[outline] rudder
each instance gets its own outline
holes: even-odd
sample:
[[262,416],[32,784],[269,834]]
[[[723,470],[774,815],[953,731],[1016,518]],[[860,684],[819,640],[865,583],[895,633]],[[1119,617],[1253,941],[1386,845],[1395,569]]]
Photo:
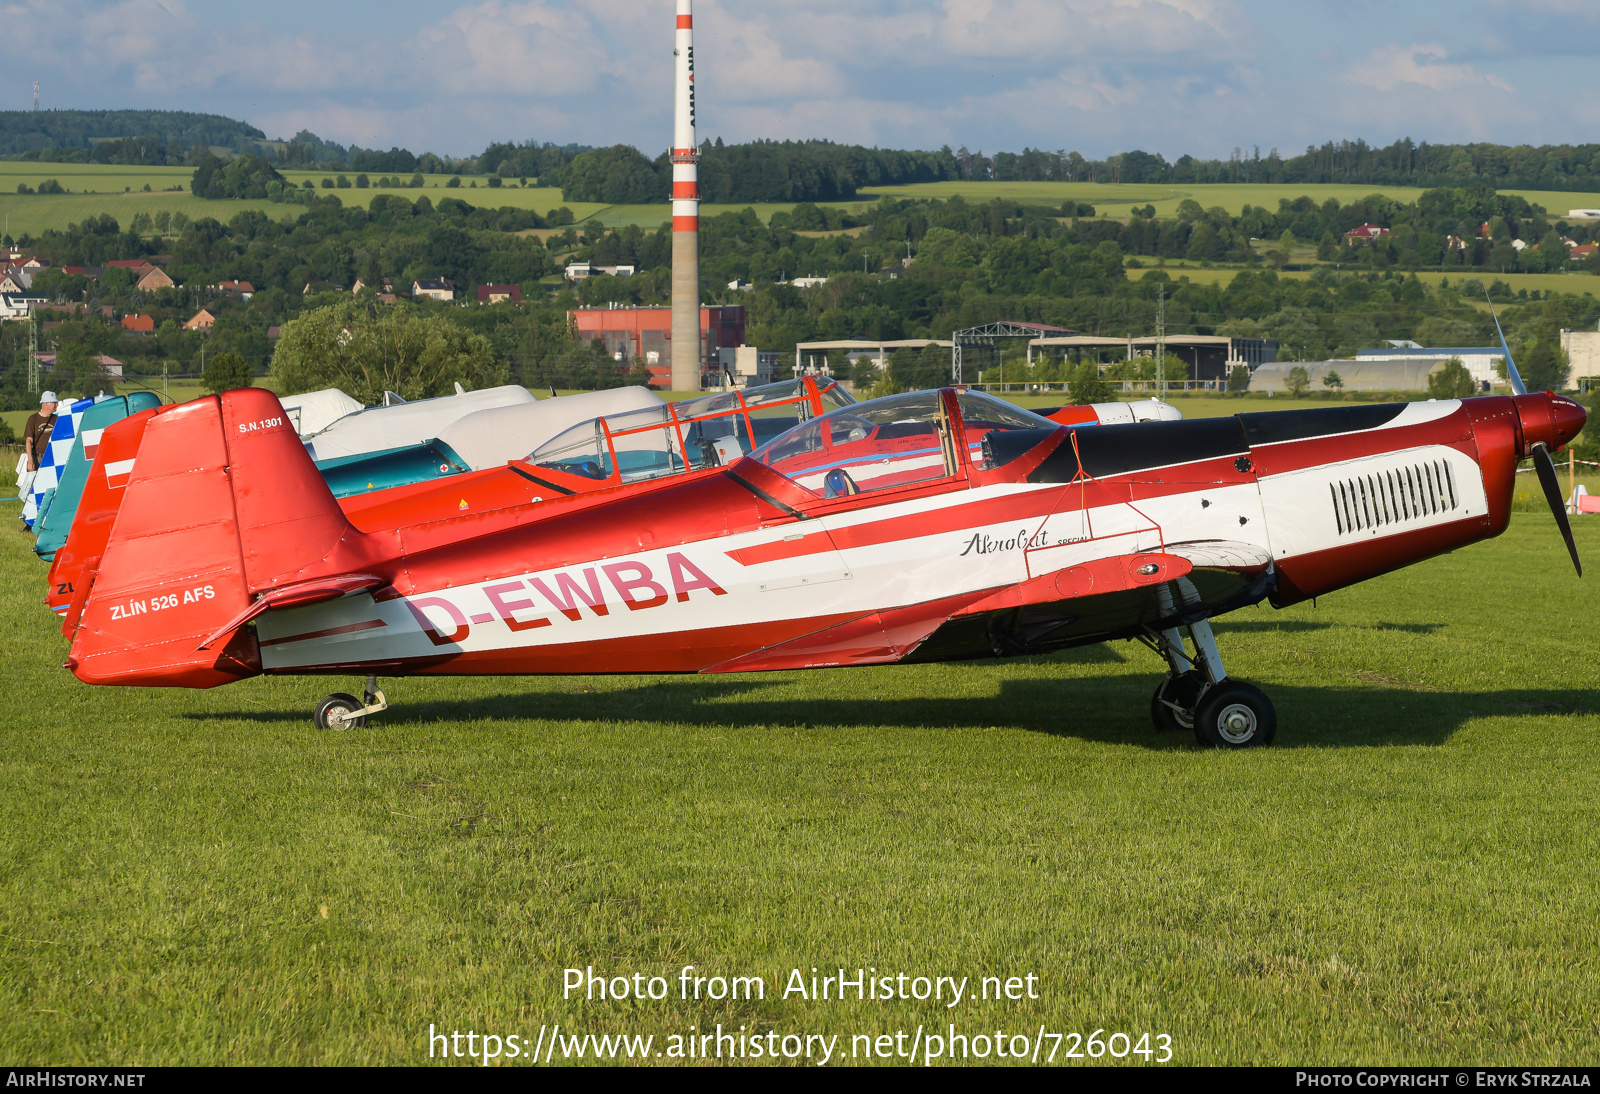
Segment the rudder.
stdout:
[[69,668],[85,683],[209,688],[261,672],[253,631],[241,626],[223,641],[206,642],[248,612],[262,591],[341,571],[363,546],[311,462],[275,395],[259,389],[243,389],[160,410],[147,422],[133,473],[76,624]]

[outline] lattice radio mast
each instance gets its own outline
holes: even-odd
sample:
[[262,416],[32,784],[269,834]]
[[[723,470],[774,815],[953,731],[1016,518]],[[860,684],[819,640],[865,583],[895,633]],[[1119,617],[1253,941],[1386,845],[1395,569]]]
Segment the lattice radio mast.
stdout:
[[1157,387],[1160,398],[1164,401],[1167,396],[1167,378],[1164,365],[1165,345],[1165,297],[1164,284],[1158,287],[1158,307],[1156,327],[1156,353]]
[[37,320],[30,310],[29,321],[28,391],[33,394],[42,391],[37,348]]
[[36,113],[40,107],[39,91],[40,87],[39,81],[35,80],[33,83],[33,109]]

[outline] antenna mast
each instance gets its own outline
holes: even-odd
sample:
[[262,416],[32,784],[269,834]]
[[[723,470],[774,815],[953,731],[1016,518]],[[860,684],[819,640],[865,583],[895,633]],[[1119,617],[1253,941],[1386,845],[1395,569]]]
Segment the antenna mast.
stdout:
[[1165,345],[1165,297],[1164,284],[1158,287],[1158,308],[1156,330],[1156,361],[1158,393],[1164,401],[1167,396],[1167,380],[1164,363]]
[[37,320],[31,308],[29,308],[29,345],[28,368],[28,392],[37,393],[41,391],[40,374],[37,347]]
[[39,93],[40,85],[38,80],[33,81],[33,110],[37,112],[40,106]]

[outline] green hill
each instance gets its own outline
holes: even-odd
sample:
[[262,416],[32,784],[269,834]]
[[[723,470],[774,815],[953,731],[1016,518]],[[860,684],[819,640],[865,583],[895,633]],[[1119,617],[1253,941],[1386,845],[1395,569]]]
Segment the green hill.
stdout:
[[166,145],[187,148],[197,144],[229,148],[235,151],[256,151],[266,134],[252,125],[218,115],[158,110],[50,110],[42,111],[0,111],[0,157],[44,149],[88,149],[97,141],[116,138],[154,136]]

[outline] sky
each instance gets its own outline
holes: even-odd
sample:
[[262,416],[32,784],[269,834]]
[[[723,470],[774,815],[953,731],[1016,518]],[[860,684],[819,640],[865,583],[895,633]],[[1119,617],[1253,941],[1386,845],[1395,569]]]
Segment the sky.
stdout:
[[[885,147],[1076,150],[1094,159],[1129,149],[1224,159],[1236,147],[1293,154],[1328,139],[1583,143],[1600,133],[1600,2],[1592,0],[853,0],[697,0],[695,10],[699,137],[728,140],[820,138]],[[37,78],[44,107],[183,109],[239,117],[278,139],[304,129],[343,144],[473,156],[493,140],[632,144],[653,155],[671,142],[673,0],[272,0],[0,0],[0,109],[27,109]]]

